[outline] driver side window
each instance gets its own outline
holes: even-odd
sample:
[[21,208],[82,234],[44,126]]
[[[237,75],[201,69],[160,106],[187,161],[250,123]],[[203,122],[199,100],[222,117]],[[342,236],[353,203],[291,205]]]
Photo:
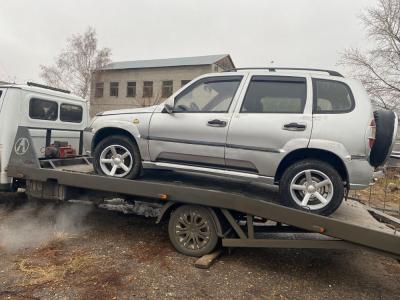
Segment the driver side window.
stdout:
[[196,82],[185,90],[175,98],[174,111],[179,113],[180,112],[218,112],[223,113],[228,111],[242,78],[242,76],[225,76],[221,77],[215,77],[202,79]]

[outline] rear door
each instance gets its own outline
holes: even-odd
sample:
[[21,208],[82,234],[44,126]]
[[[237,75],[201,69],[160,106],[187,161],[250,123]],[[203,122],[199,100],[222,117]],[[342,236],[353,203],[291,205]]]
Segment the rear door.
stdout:
[[307,148],[312,128],[312,102],[311,79],[306,76],[302,77],[296,76],[279,76],[253,75],[249,80],[246,93],[244,93],[242,101],[236,106],[229,128],[226,149],[226,164],[228,168],[255,173],[272,178],[275,174],[277,167],[284,156],[291,151],[298,148]]

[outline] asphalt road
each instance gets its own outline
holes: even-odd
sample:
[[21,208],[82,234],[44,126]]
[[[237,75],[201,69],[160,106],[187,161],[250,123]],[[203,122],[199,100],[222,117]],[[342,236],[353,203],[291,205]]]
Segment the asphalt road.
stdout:
[[400,264],[396,260],[362,251],[262,249],[236,249],[230,254],[225,254],[208,270],[197,269],[193,265],[196,259],[181,255],[174,250],[168,240],[166,224],[156,225],[152,219],[78,206],[56,206],[49,204],[29,205],[11,205],[22,198],[7,194],[1,194],[0,202],[0,299],[156,299],[165,298],[196,299],[207,298],[232,299],[400,299]]

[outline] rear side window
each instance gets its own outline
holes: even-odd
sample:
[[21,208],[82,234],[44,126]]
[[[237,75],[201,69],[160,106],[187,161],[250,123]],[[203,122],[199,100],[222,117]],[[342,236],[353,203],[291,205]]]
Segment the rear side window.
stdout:
[[338,81],[318,79],[313,79],[314,101],[314,105],[313,109],[314,113],[319,114],[327,113],[328,114],[343,113],[350,112],[354,107],[354,99],[351,91],[347,84]]
[[30,100],[29,107],[29,114],[30,118],[35,119],[45,120],[49,121],[53,121],[57,120],[58,116],[58,103],[53,101],[39,99],[37,98],[33,98]]
[[81,123],[82,121],[83,114],[83,110],[81,106],[68,104],[61,104],[60,111],[60,120],[64,122]]
[[246,113],[303,113],[306,100],[306,82],[305,78],[297,77],[265,76],[254,76],[250,83],[241,108],[241,112]]

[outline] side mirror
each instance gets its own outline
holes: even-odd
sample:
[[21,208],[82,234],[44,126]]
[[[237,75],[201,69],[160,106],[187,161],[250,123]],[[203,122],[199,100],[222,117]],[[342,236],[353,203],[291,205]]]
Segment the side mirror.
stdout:
[[172,114],[174,112],[174,108],[169,104],[166,103],[164,106],[165,113],[166,111],[168,114]]

